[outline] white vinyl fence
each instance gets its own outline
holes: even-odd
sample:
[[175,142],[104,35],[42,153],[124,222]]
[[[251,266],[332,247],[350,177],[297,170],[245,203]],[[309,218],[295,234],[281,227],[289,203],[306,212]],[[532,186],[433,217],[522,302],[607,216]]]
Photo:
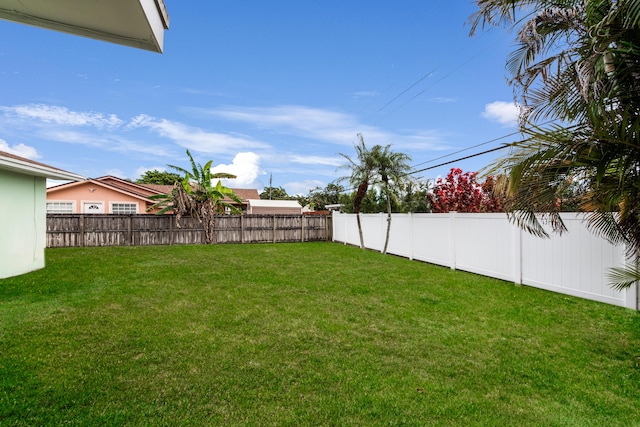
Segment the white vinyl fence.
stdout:
[[[508,221],[506,214],[466,214],[453,212],[445,214],[393,214],[388,253],[412,259],[436,264],[552,291],[638,310],[638,285],[621,292],[611,288],[608,283],[607,275],[610,268],[623,266],[625,262],[624,247],[614,245],[588,231],[584,221],[584,214],[563,214],[562,218],[569,231],[560,235],[551,233],[551,238],[539,238],[529,234]],[[385,241],[387,214],[361,214],[365,248],[382,251]],[[333,213],[333,241],[359,246],[359,238],[355,214]]]

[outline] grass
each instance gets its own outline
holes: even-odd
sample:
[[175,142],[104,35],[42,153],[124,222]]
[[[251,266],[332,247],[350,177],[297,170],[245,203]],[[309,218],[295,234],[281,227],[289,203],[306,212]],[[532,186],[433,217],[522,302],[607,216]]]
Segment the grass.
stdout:
[[303,426],[446,425],[529,426],[640,426],[640,315],[636,312],[350,247],[327,243],[47,249],[47,269],[0,281],[0,424],[4,426],[64,425],[85,426]]

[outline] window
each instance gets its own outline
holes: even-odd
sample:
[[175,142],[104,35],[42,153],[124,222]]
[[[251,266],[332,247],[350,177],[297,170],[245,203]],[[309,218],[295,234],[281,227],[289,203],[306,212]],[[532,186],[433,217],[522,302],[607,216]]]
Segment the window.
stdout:
[[138,205],[137,203],[112,203],[111,206],[111,213],[114,214],[136,214]]
[[46,212],[53,214],[69,214],[74,213],[74,202],[64,202],[52,201],[50,202],[46,202]]

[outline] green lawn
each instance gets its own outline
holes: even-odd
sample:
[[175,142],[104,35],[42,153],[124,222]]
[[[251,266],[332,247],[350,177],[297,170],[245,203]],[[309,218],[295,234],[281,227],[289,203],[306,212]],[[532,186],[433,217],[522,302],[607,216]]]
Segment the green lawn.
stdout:
[[81,426],[375,426],[379,425],[586,426],[640,426],[640,315],[635,312],[360,249],[329,243],[56,249],[47,250],[47,269],[0,282],[0,426],[70,425]]

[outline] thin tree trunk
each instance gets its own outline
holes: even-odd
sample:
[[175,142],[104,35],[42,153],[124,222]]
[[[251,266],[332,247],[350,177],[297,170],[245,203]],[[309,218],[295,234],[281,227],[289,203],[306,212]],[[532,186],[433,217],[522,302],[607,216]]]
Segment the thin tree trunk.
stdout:
[[359,212],[356,214],[358,229],[360,241],[360,248],[363,249],[364,249],[364,244],[363,233],[361,223],[360,214]]
[[361,223],[360,214],[360,210],[361,204],[366,194],[368,187],[368,182],[365,181],[360,184],[357,191],[354,201],[354,211],[356,214],[357,218],[358,232],[359,230],[360,245],[361,249],[364,249],[364,241]]
[[386,190],[387,212],[388,213],[386,234],[385,243],[383,251],[383,254],[386,254],[390,235],[390,227],[392,218],[391,213],[391,205],[388,185],[387,183]]

